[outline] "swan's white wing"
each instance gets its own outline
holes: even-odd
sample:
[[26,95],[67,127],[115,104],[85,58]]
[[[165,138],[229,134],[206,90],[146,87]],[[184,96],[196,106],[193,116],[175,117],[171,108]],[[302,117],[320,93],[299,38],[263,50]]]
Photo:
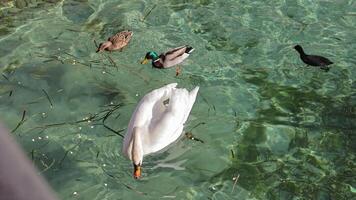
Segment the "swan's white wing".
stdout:
[[150,134],[149,133],[149,138],[144,145],[144,154],[152,153],[160,150],[167,146],[179,138],[183,130],[183,126],[188,117],[194,103],[199,87],[196,87],[193,91],[189,93],[186,89],[173,89],[169,102],[168,106],[164,112],[157,118],[151,122],[148,130]]
[[[153,109],[155,105],[155,103],[160,101],[160,100],[166,96],[169,96],[172,90],[172,89],[176,87],[177,83],[173,83],[167,85],[163,87],[152,91],[144,96],[138,104],[130,120],[124,140],[122,151],[126,156],[130,158],[129,154],[130,154],[131,150],[132,132],[134,127],[141,127],[144,132],[146,133],[148,132],[144,129],[148,130],[148,126],[152,119],[153,113]],[[145,140],[145,134],[140,137]]]
[[191,110],[195,102],[197,94],[199,90],[199,87],[198,86],[196,87],[190,92],[189,93],[189,98],[188,103],[186,107],[186,114],[184,120],[183,124],[184,123],[185,123],[189,116]]

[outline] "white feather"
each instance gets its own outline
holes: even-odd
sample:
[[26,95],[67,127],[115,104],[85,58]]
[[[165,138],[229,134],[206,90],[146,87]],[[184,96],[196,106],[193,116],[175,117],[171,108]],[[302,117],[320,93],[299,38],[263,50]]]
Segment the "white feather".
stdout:
[[[124,142],[122,150],[125,156],[132,160],[133,157],[132,152],[133,130],[136,126],[139,130],[143,154],[142,157],[145,155],[156,152],[162,149],[177,140],[182,133],[184,124],[188,118],[189,115],[196,98],[199,88],[198,86],[190,92],[183,88],[176,88],[177,83],[173,83],[152,91],[144,96],[138,104],[132,116],[128,126],[127,132],[124,138]],[[169,99],[168,104],[164,105],[167,99]]]

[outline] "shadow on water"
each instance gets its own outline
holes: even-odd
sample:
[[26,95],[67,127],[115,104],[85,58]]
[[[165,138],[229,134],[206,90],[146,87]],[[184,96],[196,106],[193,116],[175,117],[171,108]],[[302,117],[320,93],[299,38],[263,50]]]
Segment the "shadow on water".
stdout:
[[[72,68],[60,64],[44,67],[35,63],[29,63],[23,64],[19,62],[10,71],[6,71],[0,79],[0,108],[1,112],[6,111],[7,115],[1,115],[1,120],[8,121],[8,127],[13,129],[21,118],[20,113],[25,110],[24,121],[13,134],[17,136],[17,140],[23,147],[39,170],[46,178],[62,199],[72,198],[84,191],[94,197],[106,194],[97,194],[96,189],[101,188],[105,190],[111,188],[109,193],[126,191],[134,193],[130,185],[122,182],[121,177],[130,177],[127,171],[116,169],[122,164],[124,159],[119,153],[117,146],[123,139],[113,132],[123,128],[120,121],[120,109],[116,110],[109,115],[105,123],[108,128],[103,126],[104,121],[95,119],[105,117],[111,109],[124,106],[127,101],[127,92],[117,88],[117,82],[86,77],[79,85],[73,85],[73,81],[67,82],[66,72]],[[76,199],[86,199],[87,196],[77,196]],[[49,100],[53,103],[53,107],[49,107]],[[96,101],[89,101],[90,97]],[[46,91],[47,98],[43,91]],[[105,144],[105,148],[100,144]]]
[[[354,152],[355,138],[353,131],[355,127],[354,122],[356,117],[354,101],[354,96],[349,96],[338,99],[334,97],[323,96],[314,91],[311,83],[300,88],[278,84],[267,80],[268,72],[258,72],[247,69],[244,73],[245,81],[258,87],[258,92],[263,105],[258,110],[257,118],[242,123],[247,127],[242,130],[236,145],[233,150],[234,154],[231,163],[231,167],[215,175],[210,181],[215,183],[231,179],[234,174],[239,173],[238,186],[252,192],[254,197],[265,199],[292,199],[296,198],[309,199],[350,199],[353,195],[352,189],[355,185],[355,175],[353,171],[355,164]],[[284,137],[285,148],[279,137]],[[280,131],[280,127],[287,127]]]
[[[40,172],[40,174],[44,175],[51,185],[56,191],[61,199],[67,199],[71,198],[82,199],[88,198],[82,194],[89,194],[93,197],[103,198],[103,194],[98,194],[96,190],[102,188],[99,190],[107,190],[110,188],[114,191],[122,190],[120,191],[130,190],[128,184],[122,182],[121,178],[128,175],[124,173],[119,173],[111,168],[116,164],[122,162],[120,156],[116,154],[108,154],[108,152],[104,152],[102,147],[98,146],[96,141],[85,138],[78,138],[78,133],[71,133],[73,134],[60,135],[61,139],[60,144],[58,141],[51,139],[57,137],[52,135],[46,139],[44,138],[40,140],[36,137],[33,141],[27,142],[26,136],[19,139],[25,149],[31,150],[28,155]],[[55,131],[59,135],[59,129],[54,128],[43,131],[43,134],[50,134]],[[109,139],[114,140],[111,136]],[[105,130],[100,131],[105,133]]]

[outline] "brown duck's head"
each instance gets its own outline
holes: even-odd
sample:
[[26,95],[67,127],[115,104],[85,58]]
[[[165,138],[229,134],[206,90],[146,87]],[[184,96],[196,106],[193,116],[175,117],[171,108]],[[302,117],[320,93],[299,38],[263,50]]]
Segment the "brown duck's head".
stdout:
[[121,32],[125,37],[126,39],[130,40],[133,35],[133,31],[127,30]]
[[118,43],[121,43],[121,45],[126,46],[129,42],[131,39],[133,35],[133,32],[129,30],[124,30],[126,31],[121,31],[119,34],[119,38],[120,38]]
[[113,43],[109,41],[105,41],[107,42],[100,43],[98,48],[96,52],[99,53],[97,52],[102,52],[104,50],[108,51],[110,49],[108,49],[112,44]]

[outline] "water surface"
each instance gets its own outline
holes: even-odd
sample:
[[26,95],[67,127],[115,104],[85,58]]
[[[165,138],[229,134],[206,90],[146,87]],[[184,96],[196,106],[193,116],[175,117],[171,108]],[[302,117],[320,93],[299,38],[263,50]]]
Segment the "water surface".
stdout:
[[[311,1],[277,0],[267,1],[208,0],[126,1],[113,0],[105,1],[84,0],[44,1],[26,0],[22,1],[8,1],[0,3],[0,70],[3,75],[0,79],[0,118],[13,133],[30,158],[49,182],[61,199],[206,199],[350,199],[355,196],[356,181],[355,174],[355,112],[356,2],[352,0],[326,1]],[[115,109],[105,122],[106,126],[116,131],[126,128],[132,112],[142,96],[153,89],[175,81],[181,86],[191,89],[198,85],[201,89],[185,129],[189,131],[198,123],[206,123],[191,130],[195,137],[202,139],[204,144],[182,138],[164,152],[145,157],[144,161],[143,178],[139,181],[132,179],[132,164],[120,154],[122,138],[104,126],[101,120],[109,110]],[[187,43],[196,49],[184,64],[182,74],[175,78],[175,69],[157,70],[139,63],[147,51],[154,50],[159,52]],[[134,30],[134,35],[129,45],[121,52],[97,54],[94,40],[99,42],[124,29]],[[327,57],[335,63],[328,73],[303,65],[293,47],[296,43],[302,45],[307,53],[319,54]],[[24,112],[25,116],[23,123],[15,130]]]

